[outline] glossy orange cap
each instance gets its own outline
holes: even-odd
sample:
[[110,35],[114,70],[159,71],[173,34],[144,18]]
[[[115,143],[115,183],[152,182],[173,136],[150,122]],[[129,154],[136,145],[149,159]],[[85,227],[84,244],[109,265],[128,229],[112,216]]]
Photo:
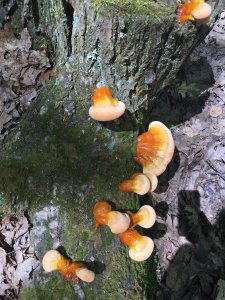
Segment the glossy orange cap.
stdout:
[[144,174],[149,174],[147,173],[153,174],[157,176],[164,172],[168,164],[171,160],[174,152],[174,143],[172,135],[170,131],[163,123],[157,121],[153,121],[149,126],[148,131],[138,136],[138,140],[135,161],[141,165],[142,165]]

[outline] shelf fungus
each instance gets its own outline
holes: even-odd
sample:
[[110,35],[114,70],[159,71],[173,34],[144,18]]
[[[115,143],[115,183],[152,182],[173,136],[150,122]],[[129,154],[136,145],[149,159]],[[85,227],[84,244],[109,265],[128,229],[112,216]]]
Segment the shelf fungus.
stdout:
[[182,25],[184,24],[186,20],[195,21],[196,21],[200,23],[207,23],[212,12],[212,7],[207,3],[203,1],[205,0],[186,0],[185,2],[178,7],[177,14],[179,23]]
[[42,261],[42,265],[44,269],[46,272],[50,272],[56,270],[58,270],[61,274],[66,280],[72,280],[75,282],[73,283],[78,283],[80,279],[85,282],[92,282],[95,278],[95,273],[87,268],[84,263],[82,263],[72,262],[70,259],[66,258],[57,251],[55,250],[49,250],[44,256]]
[[136,261],[143,261],[149,258],[152,253],[154,248],[154,244],[151,238],[144,236],[140,235],[135,229],[130,229],[120,234],[120,239],[125,245],[129,246],[129,254],[130,258]]
[[143,195],[147,193],[151,190],[151,183],[148,177],[145,175],[141,173],[134,173],[129,179],[125,180],[119,184],[119,187],[120,191],[125,192],[134,192],[140,195]]
[[[136,149],[136,154],[135,161],[140,164],[143,168],[143,173],[148,176],[150,180],[152,175],[158,176],[164,172],[167,166],[171,160],[173,156],[174,152],[174,143],[172,135],[169,129],[162,123],[158,121],[154,121],[149,124],[148,131],[138,136],[138,141]],[[151,178],[155,178],[154,176]]]
[[94,209],[94,219],[95,227],[97,230],[99,226],[107,226],[111,229],[112,233],[117,234],[121,233],[125,231],[129,228],[131,222],[130,218],[128,214],[119,212],[117,211],[113,211],[111,205],[105,201],[100,201],[95,204]]
[[92,97],[92,105],[89,110],[89,114],[92,119],[99,121],[111,121],[116,119],[123,115],[125,111],[125,105],[123,102],[119,101],[113,97],[110,91],[106,86],[101,86],[103,87],[97,88],[95,89],[94,94]]
[[144,205],[135,213],[133,213],[129,211],[128,214],[130,215],[132,222],[132,228],[138,225],[144,228],[149,228],[153,226],[156,221],[156,214],[154,208],[149,205]]

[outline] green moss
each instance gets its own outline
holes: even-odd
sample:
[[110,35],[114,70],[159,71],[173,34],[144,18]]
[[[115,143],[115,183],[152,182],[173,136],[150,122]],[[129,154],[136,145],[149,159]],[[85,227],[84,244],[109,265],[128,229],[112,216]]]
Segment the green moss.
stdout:
[[[0,189],[7,198],[16,197],[18,202],[26,204],[32,221],[38,211],[49,205],[57,206],[59,210],[60,242],[70,257],[76,261],[84,261],[88,258],[92,257],[104,266],[104,270],[99,271],[93,284],[87,285],[84,290],[88,300],[96,297],[96,293],[100,295],[102,299],[139,299],[142,294],[144,300],[148,289],[148,264],[142,263],[140,269],[127,257],[127,247],[121,246],[118,236],[113,236],[109,229],[102,228],[95,232],[93,224],[93,207],[96,201],[103,200],[112,201],[117,209],[136,210],[140,207],[138,197],[121,193],[118,188],[118,184],[138,169],[133,160],[133,151],[137,134],[133,132],[126,132],[120,133],[114,132],[93,121],[88,119],[86,111],[80,103],[76,101],[76,112],[74,116],[67,116],[62,108],[66,103],[59,102],[65,97],[66,92],[59,83],[52,81],[47,89],[42,91],[42,97],[32,107],[20,123],[20,127],[6,141],[1,150],[0,161]],[[40,269],[35,276],[35,288],[22,290],[22,299],[41,299],[44,295],[49,295],[49,299],[62,299],[62,295],[72,299],[77,299],[73,284],[65,284],[64,279],[55,274],[46,276]],[[45,249],[51,249],[53,245],[53,240],[46,220],[46,232],[43,236],[42,244],[37,252],[41,261]],[[79,96],[73,94],[74,99]],[[52,289],[56,289],[53,295]]]
[[120,10],[122,9],[125,12],[133,13],[137,14],[148,15],[154,18],[159,19],[163,16],[168,16],[172,14],[174,14],[175,8],[174,6],[168,7],[163,0],[156,1],[156,2],[152,0],[124,0],[126,1],[118,0],[94,0],[93,4],[95,9],[98,10],[101,6],[105,6],[110,7],[108,6],[112,5],[116,7]]

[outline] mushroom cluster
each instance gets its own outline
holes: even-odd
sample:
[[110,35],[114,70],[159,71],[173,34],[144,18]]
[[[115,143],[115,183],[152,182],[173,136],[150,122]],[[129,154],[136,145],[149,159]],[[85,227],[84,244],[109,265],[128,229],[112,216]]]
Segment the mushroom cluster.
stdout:
[[92,282],[95,278],[95,273],[87,268],[84,263],[72,262],[70,259],[66,258],[62,255],[56,250],[49,250],[44,256],[42,261],[42,265],[44,269],[46,272],[50,272],[56,270],[58,270],[61,274],[66,280],[72,280],[75,282],[73,283],[78,283],[80,278],[83,282],[88,282],[88,283]]
[[137,142],[135,161],[143,167],[143,173],[136,173],[127,180],[125,180],[119,185],[119,189],[123,192],[134,192],[140,195],[142,195],[155,190],[157,186],[158,182],[157,176],[158,176],[164,172],[172,158],[174,153],[174,143],[172,135],[169,129],[162,123],[158,121],[154,121],[149,124],[148,131],[138,136],[138,144]]
[[116,119],[123,115],[125,111],[125,105],[123,102],[119,101],[113,97],[110,91],[106,86],[103,86],[99,88],[96,88],[93,96],[92,97],[92,105],[89,110],[89,114],[92,119],[99,121],[111,121]]
[[207,23],[209,19],[212,12],[212,7],[207,3],[203,1],[205,0],[184,0],[186,1],[178,6],[177,12],[178,22],[182,25],[184,24],[186,20],[195,21],[202,24]]
[[129,211],[125,213],[114,211],[109,203],[105,201],[100,201],[95,204],[94,209],[94,222],[96,230],[100,226],[108,226],[114,234],[119,234],[121,241],[129,247],[129,256],[134,260],[138,261],[142,261],[148,259],[152,253],[154,248],[154,244],[151,238],[141,235],[133,228],[138,225],[144,228],[149,228],[153,226],[156,220],[156,215],[155,211],[151,206],[147,205],[142,206],[135,214]]

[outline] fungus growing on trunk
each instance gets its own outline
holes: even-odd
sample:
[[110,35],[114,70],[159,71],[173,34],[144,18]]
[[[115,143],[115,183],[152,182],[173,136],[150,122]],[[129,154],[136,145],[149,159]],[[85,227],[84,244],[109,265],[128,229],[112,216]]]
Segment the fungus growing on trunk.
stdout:
[[149,228],[153,226],[156,220],[156,214],[154,208],[149,205],[145,205],[141,207],[138,212],[135,213],[129,212],[132,222],[132,228],[138,225],[144,228]]
[[204,2],[204,0],[187,0],[182,4],[180,4],[177,11],[179,24],[183,25],[184,24],[186,20],[195,21],[199,21],[202,23],[206,23],[208,20],[212,12],[212,8],[209,4]]
[[123,115],[125,111],[125,105],[123,102],[119,101],[113,97],[110,91],[107,87],[103,86],[99,88],[96,88],[93,96],[92,97],[92,101],[93,105],[90,107],[89,112],[90,117],[95,120],[100,121],[111,121],[116,119]]
[[148,177],[145,175],[141,173],[134,173],[129,179],[125,180],[119,184],[119,187],[120,191],[125,192],[134,192],[140,195],[143,195],[149,192],[150,191],[152,191],[152,185]]
[[108,203],[104,201],[100,201],[95,204],[94,209],[94,221],[96,229],[100,226],[107,226],[111,229],[112,233],[118,234],[123,232],[127,230],[129,227],[131,222],[130,218],[128,214],[115,211],[113,211],[111,205]]
[[140,235],[135,229],[130,229],[125,232],[120,234],[120,238],[122,242],[128,246],[129,246],[129,254],[130,258],[136,261],[143,261],[149,258],[152,253],[154,248],[154,244],[151,238],[144,236]]
[[70,259],[66,258],[57,251],[55,250],[49,250],[44,256],[42,261],[42,265],[44,269],[46,272],[50,272],[56,270],[60,271],[61,275],[67,280],[71,280],[71,279],[75,282],[73,283],[78,283],[79,279],[86,282],[91,282],[95,279],[95,275],[93,271],[89,270],[85,265],[84,263],[80,263],[72,262]]
[[140,164],[143,168],[143,174],[153,174],[157,176],[164,172],[168,164],[171,160],[174,152],[174,143],[172,135],[169,129],[162,123],[158,121],[154,121],[149,124],[148,131],[138,136],[138,142],[137,144],[135,161]]

